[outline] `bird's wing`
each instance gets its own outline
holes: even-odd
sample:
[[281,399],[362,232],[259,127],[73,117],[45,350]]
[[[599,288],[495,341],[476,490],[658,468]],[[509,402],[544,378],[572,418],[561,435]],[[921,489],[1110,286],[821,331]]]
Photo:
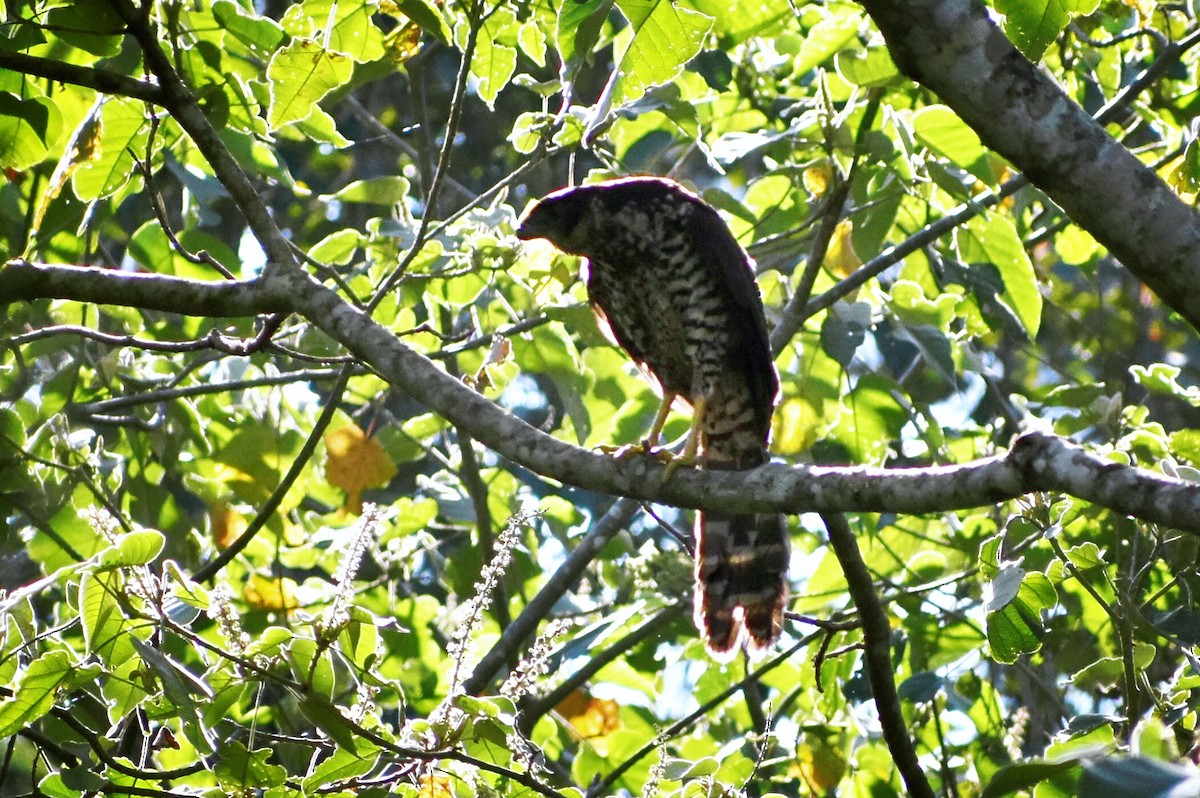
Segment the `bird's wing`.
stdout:
[[755,280],[749,257],[736,240],[723,219],[709,206],[696,203],[697,212],[692,215],[690,233],[711,275],[717,280],[735,312],[736,328],[728,331],[737,342],[733,354],[746,372],[756,411],[765,427],[769,427],[770,418],[778,391],[778,377],[774,366],[761,296]]

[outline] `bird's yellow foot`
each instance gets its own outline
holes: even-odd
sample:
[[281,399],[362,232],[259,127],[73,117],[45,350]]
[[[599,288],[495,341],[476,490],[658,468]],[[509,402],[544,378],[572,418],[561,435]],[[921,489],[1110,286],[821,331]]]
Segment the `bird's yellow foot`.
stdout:
[[648,439],[637,444],[613,445],[599,445],[595,447],[597,451],[605,454],[609,454],[618,459],[626,459],[636,455],[645,454],[657,457],[659,450],[656,449],[656,444],[652,444]]
[[673,401],[676,395],[668,394],[664,399],[648,435],[641,443],[618,446],[601,445],[597,447],[599,451],[610,454],[619,459],[624,459],[640,454],[652,457],[667,466],[664,481],[669,478],[679,467],[696,465],[700,439],[702,434],[702,423],[706,402],[702,399],[695,402],[692,426],[685,448],[677,454],[659,446],[659,437]]
[[659,461],[665,463],[667,467],[663,480],[665,482],[681,467],[691,467],[697,463],[698,436],[694,431],[689,437],[684,449],[677,454],[660,449],[660,453],[666,457],[658,457]]

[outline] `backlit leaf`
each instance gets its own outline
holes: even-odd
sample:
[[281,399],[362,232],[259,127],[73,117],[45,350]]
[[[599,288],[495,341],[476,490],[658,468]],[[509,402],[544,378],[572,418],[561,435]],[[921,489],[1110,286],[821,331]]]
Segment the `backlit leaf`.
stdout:
[[353,61],[345,54],[325,50],[317,41],[310,39],[297,39],[273,54],[266,73],[270,87],[270,101],[267,118],[270,129],[275,130],[283,126],[307,118],[317,103],[331,91],[343,85],[350,79],[353,69]]

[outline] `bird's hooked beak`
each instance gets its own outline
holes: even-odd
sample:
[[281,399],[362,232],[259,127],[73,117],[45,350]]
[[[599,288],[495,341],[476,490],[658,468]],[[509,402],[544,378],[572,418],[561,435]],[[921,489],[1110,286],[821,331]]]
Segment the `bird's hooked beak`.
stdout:
[[546,237],[546,232],[538,222],[535,216],[538,206],[535,205],[525,216],[519,223],[516,232],[516,236],[522,240],[528,240]]
[[587,255],[588,245],[589,227],[585,210],[578,202],[564,202],[553,196],[542,200],[531,208],[519,224],[516,233],[518,239],[527,240],[542,238],[547,240],[561,251],[582,256]]
[[548,239],[553,243],[557,243],[564,233],[557,209],[543,199],[531,207],[520,222],[516,231],[517,237],[522,240],[528,240],[540,238]]

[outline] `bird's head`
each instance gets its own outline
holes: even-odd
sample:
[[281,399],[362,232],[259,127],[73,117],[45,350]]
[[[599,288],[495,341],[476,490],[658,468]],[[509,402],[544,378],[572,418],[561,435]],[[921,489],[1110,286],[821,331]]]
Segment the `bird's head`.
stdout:
[[612,222],[617,215],[634,210],[646,213],[665,200],[672,199],[692,203],[701,203],[698,198],[670,179],[646,176],[635,176],[615,179],[587,185],[560,189],[548,195],[533,206],[524,217],[516,232],[520,239],[545,238],[562,251],[581,256],[595,255],[610,242],[612,235]]
[[586,187],[571,187],[554,192],[536,203],[527,213],[518,226],[516,233],[521,240],[545,238],[562,251],[579,255],[586,255],[593,222],[595,193]]

